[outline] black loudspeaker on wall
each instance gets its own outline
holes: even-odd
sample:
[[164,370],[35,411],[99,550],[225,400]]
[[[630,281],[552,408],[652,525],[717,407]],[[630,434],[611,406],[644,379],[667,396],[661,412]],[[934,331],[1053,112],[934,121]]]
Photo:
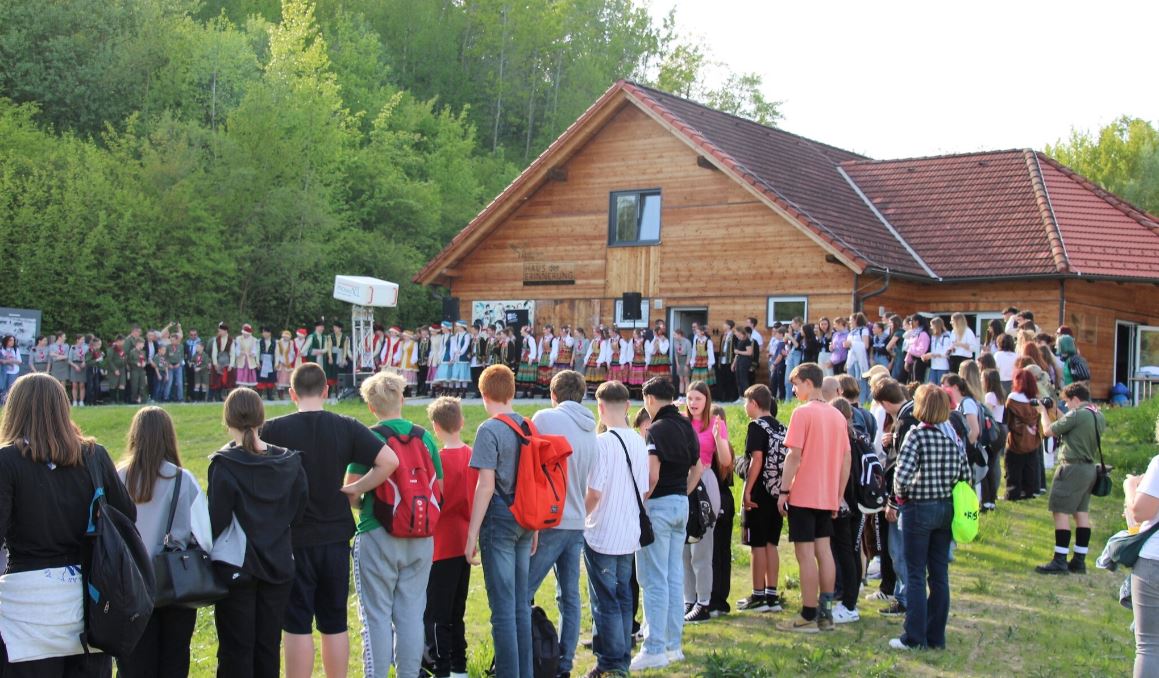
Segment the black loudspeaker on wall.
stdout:
[[642,320],[642,308],[641,310],[642,297],[641,293],[635,292],[630,293],[624,293],[622,297],[622,311],[621,315],[623,320]]
[[447,297],[442,300],[443,307],[442,312],[444,321],[454,322],[459,320],[459,310],[460,300],[456,297]]

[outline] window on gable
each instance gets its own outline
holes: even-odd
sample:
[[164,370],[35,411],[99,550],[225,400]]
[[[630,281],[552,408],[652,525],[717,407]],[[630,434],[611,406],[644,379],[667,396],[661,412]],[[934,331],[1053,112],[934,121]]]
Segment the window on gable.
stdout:
[[768,300],[767,316],[769,327],[778,322],[789,324],[793,318],[799,317],[808,323],[808,298],[804,296],[770,296]]
[[660,227],[661,197],[660,190],[652,190],[612,192],[610,198],[609,223],[609,245],[622,246],[656,244],[660,243]]

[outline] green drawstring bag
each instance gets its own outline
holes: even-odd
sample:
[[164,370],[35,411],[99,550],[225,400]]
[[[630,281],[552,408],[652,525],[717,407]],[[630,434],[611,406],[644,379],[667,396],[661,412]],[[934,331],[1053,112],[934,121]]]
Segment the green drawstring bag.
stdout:
[[952,534],[955,541],[960,544],[969,543],[975,540],[978,534],[980,509],[978,497],[973,486],[964,481],[958,481],[954,487],[952,495],[954,513],[952,523]]

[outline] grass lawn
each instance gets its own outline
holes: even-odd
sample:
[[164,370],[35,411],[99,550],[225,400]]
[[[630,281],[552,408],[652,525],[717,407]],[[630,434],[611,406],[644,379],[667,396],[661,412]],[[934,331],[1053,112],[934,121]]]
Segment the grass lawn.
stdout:
[[[793,613],[734,614],[685,629],[684,646],[687,662],[643,675],[760,677],[779,675],[934,676],[954,675],[1100,676],[1129,674],[1134,656],[1130,612],[1118,605],[1117,592],[1125,575],[1095,569],[1092,563],[1108,537],[1123,526],[1121,482],[1125,473],[1141,473],[1155,450],[1152,439],[1159,402],[1154,401],[1139,408],[1106,411],[1111,426],[1103,442],[1108,463],[1116,467],[1113,496],[1092,500],[1093,533],[1090,575],[1045,578],[1031,571],[1050,557],[1054,536],[1045,498],[1013,504],[1003,501],[996,512],[984,515],[978,541],[959,547],[951,571],[951,607],[946,652],[901,653],[888,649],[887,641],[900,634],[900,623],[877,615],[878,603],[861,604],[862,622],[841,626],[835,633],[803,636],[778,632],[773,625]],[[226,440],[219,405],[176,405],[168,408],[175,418],[184,462],[204,481],[209,455]],[[489,616],[481,569],[474,569],[467,617],[472,676],[479,676],[490,660]],[[121,454],[133,407],[101,407],[73,411],[76,422],[108,448],[115,459]],[[193,676],[212,676],[216,666],[216,642],[211,610],[202,610],[192,645]],[[734,529],[732,601],[746,596],[750,588],[748,550],[739,545],[739,525]],[[781,586],[792,603],[798,604],[796,565],[788,542],[781,543]],[[354,598],[350,604],[352,676],[361,676],[361,642]],[[730,435],[735,449],[743,449],[745,415],[741,407],[728,407]],[[478,424],[486,415],[480,405],[468,405],[465,438],[469,443]],[[332,408],[372,424],[371,416],[360,403],[344,403]],[[549,575],[538,598],[554,618],[554,579]],[[594,665],[594,656],[580,647],[573,675],[581,675]],[[423,407],[408,406],[403,415],[418,423],[427,424]],[[590,635],[590,615],[585,603],[582,637]],[[288,404],[269,407],[269,417],[290,411]],[[519,411],[530,415],[540,407],[520,407]]]

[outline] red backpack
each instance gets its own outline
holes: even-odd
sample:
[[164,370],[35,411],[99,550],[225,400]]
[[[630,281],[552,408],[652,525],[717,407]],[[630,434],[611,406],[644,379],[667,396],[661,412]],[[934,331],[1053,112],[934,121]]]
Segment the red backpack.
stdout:
[[494,416],[514,430],[520,442],[520,449],[513,503],[510,508],[517,523],[526,530],[539,530],[557,527],[562,520],[565,504],[568,472],[567,459],[573,452],[564,436],[539,434],[529,419],[523,419],[522,424],[517,424],[507,415],[501,414]]
[[374,516],[391,535],[401,538],[423,538],[433,536],[440,514],[441,499],[431,454],[424,441],[425,430],[413,423],[410,432],[404,435],[396,432],[388,427],[375,427],[371,430],[397,454],[399,465],[388,479],[375,489]]

